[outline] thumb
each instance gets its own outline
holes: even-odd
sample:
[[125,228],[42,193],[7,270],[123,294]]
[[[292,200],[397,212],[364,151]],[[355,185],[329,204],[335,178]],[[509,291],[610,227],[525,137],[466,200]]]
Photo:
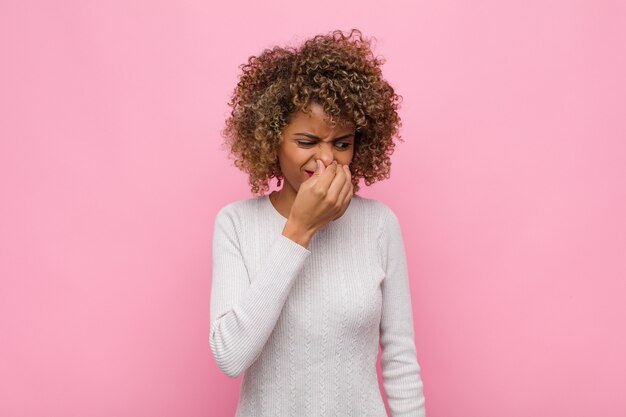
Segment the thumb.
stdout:
[[314,174],[314,175],[319,176],[324,172],[325,168],[323,162],[320,162],[322,161],[318,159],[317,161],[316,159],[317,169]]

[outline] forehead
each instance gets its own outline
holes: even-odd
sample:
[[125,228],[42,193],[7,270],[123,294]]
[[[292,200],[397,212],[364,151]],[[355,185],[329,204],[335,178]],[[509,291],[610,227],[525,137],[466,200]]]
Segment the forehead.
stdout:
[[309,105],[308,112],[303,111],[305,110],[298,111],[292,115],[286,128],[307,128],[312,130],[327,131],[335,131],[349,129],[354,129],[354,123],[346,120],[339,120],[334,128],[330,123],[329,118],[322,106],[317,103],[313,103]]

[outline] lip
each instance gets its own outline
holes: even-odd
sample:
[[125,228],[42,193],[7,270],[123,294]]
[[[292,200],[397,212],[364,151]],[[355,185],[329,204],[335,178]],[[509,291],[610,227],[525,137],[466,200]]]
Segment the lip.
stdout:
[[306,170],[305,169],[305,173],[310,177],[312,176],[314,172]]

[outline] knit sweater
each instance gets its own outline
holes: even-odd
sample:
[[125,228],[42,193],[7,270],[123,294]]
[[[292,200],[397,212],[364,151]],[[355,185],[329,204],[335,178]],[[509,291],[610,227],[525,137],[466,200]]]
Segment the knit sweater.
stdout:
[[228,203],[215,217],[213,241],[213,271],[210,301],[210,347],[219,369],[231,378],[244,374],[235,417],[353,417],[387,417],[378,382],[376,362],[380,342],[383,385],[393,417],[425,417],[425,399],[415,345],[411,302],[405,250],[398,218],[388,206],[379,201],[354,195],[342,217],[325,225],[314,234],[307,248],[281,234],[287,219],[274,208],[268,195]]

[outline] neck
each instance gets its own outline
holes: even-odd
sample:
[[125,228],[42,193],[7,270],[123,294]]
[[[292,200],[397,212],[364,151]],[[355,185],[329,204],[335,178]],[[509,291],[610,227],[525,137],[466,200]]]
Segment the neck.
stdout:
[[286,218],[289,218],[291,208],[295,200],[297,194],[293,188],[289,186],[285,183],[281,189],[270,194],[270,200],[278,212]]

